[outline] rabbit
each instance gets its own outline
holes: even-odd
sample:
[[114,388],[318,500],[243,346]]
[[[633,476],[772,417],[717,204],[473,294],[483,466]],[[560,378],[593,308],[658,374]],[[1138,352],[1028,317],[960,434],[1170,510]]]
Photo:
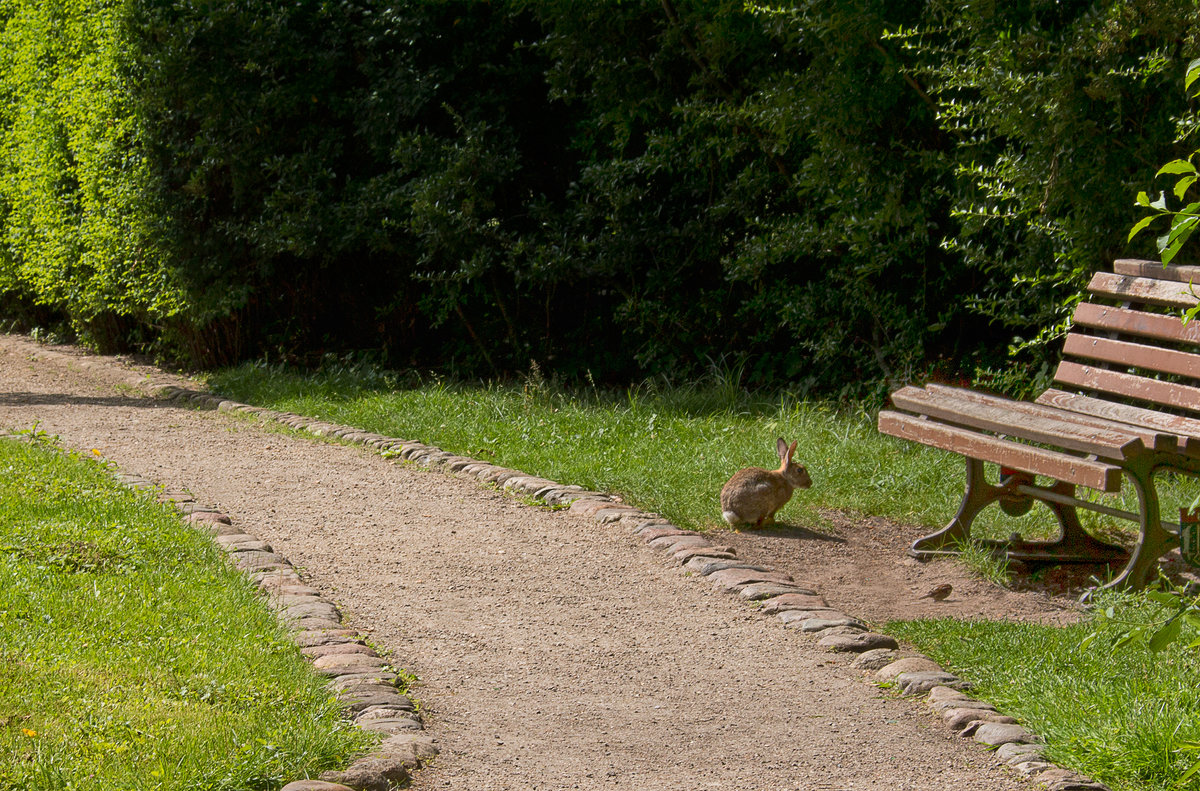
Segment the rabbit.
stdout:
[[720,491],[720,502],[724,519],[732,526],[744,523],[758,527],[774,521],[775,513],[789,501],[795,488],[810,488],[811,479],[805,467],[791,461],[798,443],[788,444],[780,437],[776,442],[781,464],[779,470],[766,470],[755,466],[737,471]]

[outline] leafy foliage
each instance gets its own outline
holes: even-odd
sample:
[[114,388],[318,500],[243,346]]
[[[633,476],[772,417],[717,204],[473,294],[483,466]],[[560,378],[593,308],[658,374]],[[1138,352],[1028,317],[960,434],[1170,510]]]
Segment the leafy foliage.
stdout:
[[[1164,265],[1171,263],[1189,240],[1200,223],[1200,200],[1187,203],[1187,194],[1200,178],[1195,162],[1200,161],[1200,150],[1196,150],[1188,158],[1172,160],[1159,169],[1155,176],[1172,175],[1177,177],[1172,191],[1178,201],[1185,202],[1181,208],[1173,210],[1168,207],[1166,195],[1162,193],[1152,201],[1146,192],[1138,193],[1137,205],[1151,209],[1153,213],[1139,220],[1130,231],[1130,240],[1160,217],[1170,217],[1170,224],[1167,232],[1157,238],[1156,245]],[[1193,98],[1200,97],[1200,86],[1193,87],[1200,78],[1200,58],[1189,63],[1184,87]],[[1200,314],[1200,304],[1186,311],[1184,321],[1190,321]],[[1192,121],[1200,120],[1199,116]]]
[[[1200,201],[1191,202],[1176,210],[1168,209],[1166,194],[1162,193],[1152,201],[1146,192],[1139,192],[1136,203],[1155,212],[1137,222],[1129,233],[1130,241],[1154,221],[1164,216],[1171,217],[1169,231],[1156,239],[1156,245],[1165,265],[1171,263],[1191,236],[1200,221]],[[1161,167],[1154,176],[1170,175],[1177,176],[1172,192],[1178,200],[1185,201],[1190,188],[1200,179],[1200,175],[1193,161],[1200,157],[1200,150],[1196,150],[1188,158],[1172,160]],[[1184,86],[1193,97],[1200,96],[1200,86],[1193,90],[1192,86],[1200,77],[1200,59],[1196,59],[1189,64]]]
[[124,330],[116,317],[128,317],[152,325],[180,311],[182,296],[155,240],[154,215],[146,210],[148,176],[139,119],[130,110],[122,72],[127,38],[120,0],[38,3],[9,0],[0,5],[0,90],[4,99],[0,115],[0,210],[4,243],[0,258],[0,284],[46,305],[70,308],[68,314],[75,329],[104,344]]
[[914,52],[915,73],[930,81],[943,127],[957,139],[957,193],[953,212],[958,231],[943,242],[985,279],[973,296],[976,310],[1017,335],[1016,347],[1036,351],[1059,330],[1031,336],[1031,329],[1062,325],[1091,274],[1123,254],[1148,255],[1144,246],[1128,250],[1123,232],[1136,217],[1127,199],[1144,183],[1144,163],[1161,160],[1185,125],[1186,109],[1174,86],[1188,53],[1197,53],[1199,31],[1192,2],[1169,0],[1056,3],[1027,0],[1014,3],[934,4],[925,27],[896,33],[897,40]]
[[582,5],[558,0],[430,3],[111,0],[0,0],[6,48],[0,58],[0,218],[5,238],[0,293],[56,309],[99,343],[153,344],[195,363],[223,363],[267,353],[303,360],[366,347],[393,365],[437,366],[468,374],[520,372],[535,358],[559,375],[614,380],[702,375],[714,361],[734,361],[746,384],[787,383],[793,390],[862,395],[910,378],[970,378],[975,367],[1000,367],[1005,344],[1058,321],[1084,278],[1122,251],[1143,162],[1166,160],[1186,113],[1173,83],[1187,54],[1196,55],[1198,25],[1190,0],[914,4],[884,0],[766,3],[629,0]]

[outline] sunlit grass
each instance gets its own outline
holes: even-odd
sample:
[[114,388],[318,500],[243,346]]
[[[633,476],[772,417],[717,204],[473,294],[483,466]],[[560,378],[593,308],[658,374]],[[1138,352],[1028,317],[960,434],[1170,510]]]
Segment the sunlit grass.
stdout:
[[919,646],[939,662],[976,684],[971,694],[992,702],[1046,740],[1046,757],[1108,784],[1115,791],[1170,791],[1198,756],[1186,746],[1200,740],[1200,652],[1184,647],[1197,635],[1186,626],[1182,638],[1159,653],[1152,653],[1143,640],[1113,649],[1120,634],[1135,624],[1165,620],[1169,613],[1138,595],[1105,595],[1089,621],[1064,628],[1003,622],[919,621],[890,623],[886,631]]
[[[943,478],[953,488],[954,461],[919,452],[907,444],[877,435],[871,414],[845,414],[828,405],[793,401],[785,398],[759,399],[713,387],[659,389],[648,385],[621,391],[565,390],[534,380],[522,383],[473,385],[434,380],[406,386],[360,368],[332,369],[311,378],[276,369],[247,366],[217,375],[213,387],[233,398],[281,410],[297,412],[386,434],[431,443],[441,448],[571,484],[617,493],[634,503],[696,529],[718,524],[717,492],[732,473],[743,466],[777,467],[775,437],[798,441],[797,459],[808,466],[815,488],[798,494],[778,518],[800,524],[820,525],[819,508],[833,506],[912,519],[914,509],[935,510],[933,501],[897,503],[888,492],[915,484],[916,492],[935,491]],[[901,464],[911,477],[902,483],[896,465]]]
[[86,791],[100,788],[263,791],[340,766],[369,745],[372,738],[347,725],[336,704],[261,599],[210,543],[169,509],[122,488],[99,465],[53,450],[0,440],[0,622],[0,790]]
[[[816,528],[822,526],[821,508],[871,514],[930,527],[945,525],[961,499],[965,465],[959,456],[879,434],[872,410],[792,399],[785,394],[756,397],[717,379],[689,386],[659,387],[652,382],[621,390],[565,389],[546,382],[535,369],[523,382],[470,384],[431,378],[401,378],[368,366],[332,364],[313,375],[270,366],[247,365],[220,373],[211,382],[216,390],[237,400],[350,425],[391,436],[429,443],[448,451],[515,468],[563,483],[620,494],[628,501],[694,530],[720,524],[717,496],[722,485],[739,467],[776,467],[775,437],[798,441],[796,458],[808,467],[814,487],[797,492],[778,520]],[[1015,531],[1030,539],[1050,536],[1058,529],[1048,509],[1040,506],[1014,520],[991,508],[977,519],[977,537],[1006,538]],[[1118,533],[1129,530],[1128,523],[1084,512],[1085,527]],[[1167,514],[1171,503],[1195,496],[1168,484],[1163,491]],[[1126,509],[1137,508],[1130,499],[1114,503]]]

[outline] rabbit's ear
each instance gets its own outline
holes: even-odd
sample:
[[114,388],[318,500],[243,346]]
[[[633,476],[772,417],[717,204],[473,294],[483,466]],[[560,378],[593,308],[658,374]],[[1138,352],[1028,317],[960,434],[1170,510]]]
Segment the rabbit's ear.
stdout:
[[790,446],[787,450],[785,459],[785,463],[790,465],[792,461],[793,456],[798,444],[798,441],[793,441]]
[[777,452],[781,461],[784,461],[788,456],[788,446],[786,442],[783,438],[777,438]]

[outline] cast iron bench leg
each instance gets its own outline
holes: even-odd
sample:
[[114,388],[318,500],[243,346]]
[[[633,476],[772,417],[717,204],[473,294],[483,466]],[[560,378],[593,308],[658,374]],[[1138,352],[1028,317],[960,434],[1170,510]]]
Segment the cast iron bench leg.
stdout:
[[969,540],[971,524],[980,511],[988,505],[999,500],[1005,490],[1001,487],[992,486],[986,480],[982,461],[964,456],[966,463],[966,483],[964,495],[957,513],[947,526],[936,532],[917,539],[910,547],[909,554],[915,557],[923,558],[935,555],[957,554],[959,546]]
[[[997,552],[1004,552],[1010,559],[1034,562],[1109,562],[1125,559],[1126,553],[1122,548],[1097,540],[1082,527],[1074,505],[1027,494],[1018,490],[1019,485],[1032,483],[1032,477],[1024,473],[1007,473],[998,487],[987,482],[982,461],[964,456],[966,463],[966,489],[957,514],[944,529],[916,540],[909,550],[910,555],[921,558],[958,553],[960,545],[970,539],[971,526],[976,516],[989,505],[997,501],[1010,516],[1019,516],[1027,512],[1035,499],[1045,504],[1055,516],[1061,531],[1060,537],[1052,542],[1025,541],[1015,534],[1007,541],[982,540],[978,542]],[[1076,486],[1064,482],[1057,482],[1045,491],[1063,498],[1075,498]]]
[[[1061,536],[1054,542],[1032,542],[1020,540],[1015,537],[1006,545],[1008,557],[1017,560],[1039,562],[1059,562],[1110,563],[1117,560],[1125,561],[1127,554],[1123,548],[1096,539],[1083,528],[1078,516],[1078,510],[1075,506],[1051,500],[1041,500],[1054,514],[1060,526]],[[1058,482],[1047,491],[1068,498],[1075,498],[1077,486],[1064,482]]]
[[1139,538],[1127,564],[1119,576],[1105,586],[1106,589],[1137,589],[1149,582],[1151,573],[1157,568],[1159,557],[1179,545],[1179,538],[1162,527],[1161,510],[1158,496],[1153,480],[1153,464],[1147,463],[1125,470],[1139,498],[1140,510],[1140,529]]

